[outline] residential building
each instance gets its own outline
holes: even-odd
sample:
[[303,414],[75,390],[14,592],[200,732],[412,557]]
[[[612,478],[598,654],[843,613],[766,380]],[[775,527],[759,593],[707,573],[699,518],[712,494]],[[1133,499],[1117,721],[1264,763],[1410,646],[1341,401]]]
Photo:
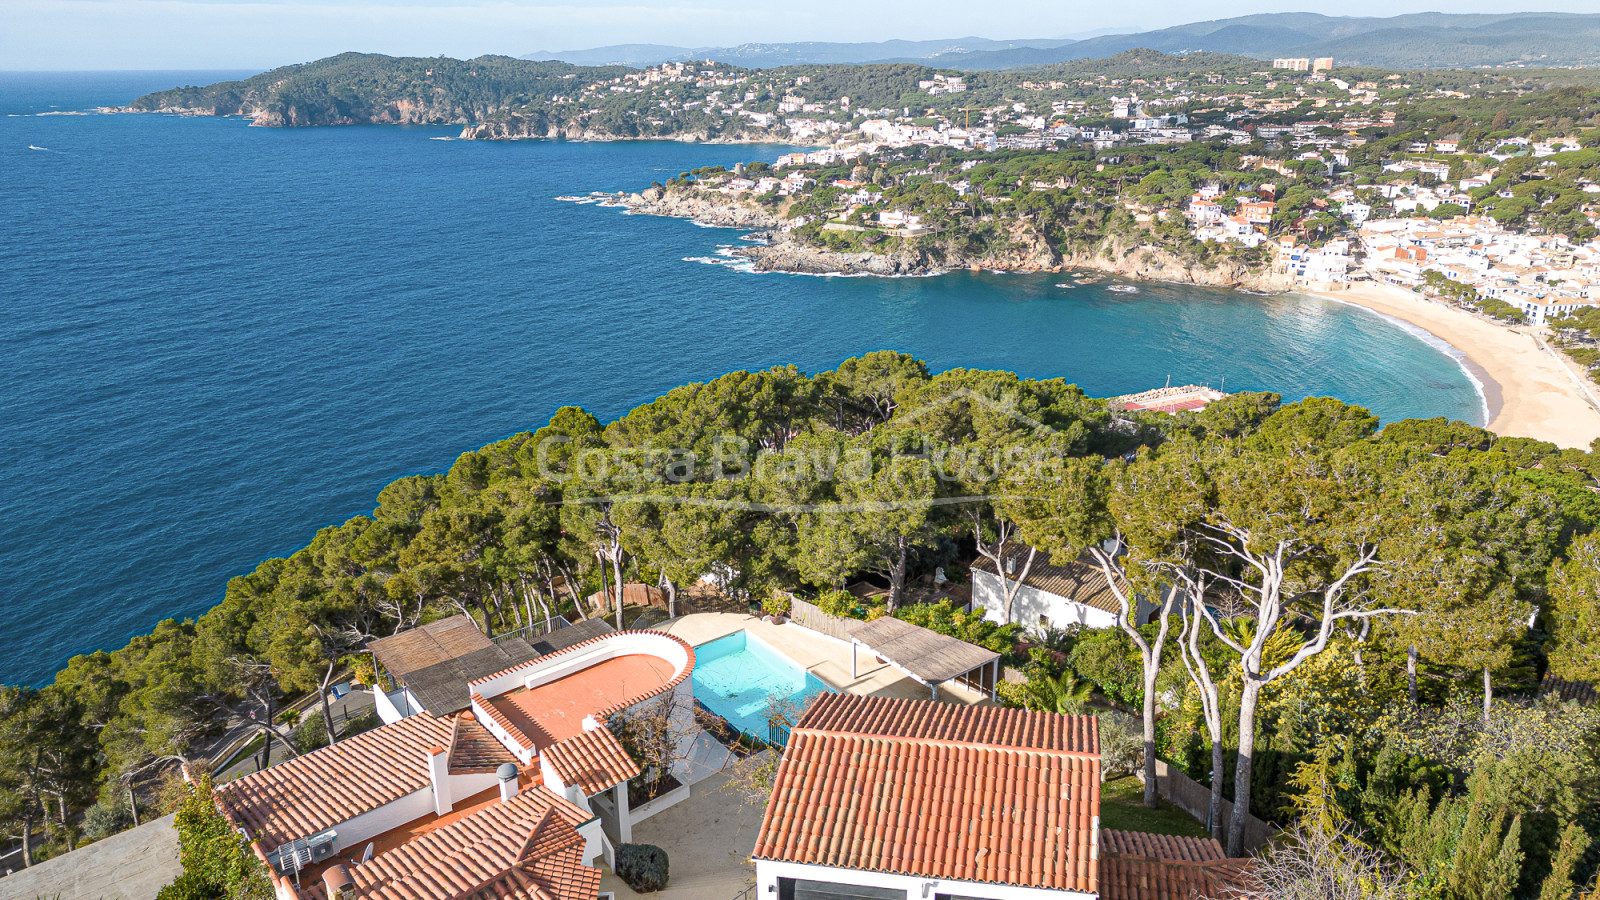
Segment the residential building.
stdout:
[[[1087,552],[1064,564],[1056,564],[1047,552],[1034,552],[1032,564],[1028,564],[1029,548],[1021,547],[1005,555],[1003,578],[990,559],[980,559],[970,570],[973,611],[982,613],[987,620],[999,623],[1014,622],[1035,630],[1058,629],[1070,627],[1115,628],[1119,608],[1115,590],[1129,591],[1128,585],[1118,577],[1116,590],[1108,582],[1104,571]],[[1135,616],[1147,615],[1153,607],[1136,598]],[[1006,592],[1011,586],[1016,588],[1008,618],[1006,606]]]
[[1252,201],[1240,203],[1237,208],[1239,214],[1249,225],[1264,227],[1271,225],[1276,209],[1276,203],[1271,201]]
[[785,900],[1188,900],[1199,895],[1226,900],[1243,897],[1251,861],[1226,859],[1216,841],[1100,829],[1100,739],[1095,717],[830,693],[821,695],[791,731],[755,844],[756,896]]
[[493,641],[484,635],[469,616],[456,615],[368,643],[367,649],[374,657],[380,682],[373,694],[377,711],[382,721],[388,725],[408,716],[426,712],[436,717],[462,712],[470,707],[468,682],[614,631],[602,619],[590,619],[571,627],[559,618],[560,626],[530,642],[516,633]]
[[1292,71],[1305,72],[1311,70],[1312,60],[1308,58],[1281,58],[1272,60],[1272,69],[1288,70]]
[[[416,710],[388,724],[217,787],[217,805],[267,867],[277,900],[368,898],[372,900],[433,900],[442,896],[488,900],[595,900],[600,876],[598,860],[612,861],[615,845],[631,841],[632,827],[664,804],[631,809],[626,784],[642,772],[607,726],[609,720],[669,712],[685,763],[672,765],[680,798],[692,790],[687,761],[701,735],[694,726],[688,680],[694,664],[693,650],[676,637],[652,632],[606,633],[541,655],[538,638],[508,653],[533,657],[447,688],[445,670],[472,673],[501,646],[470,636],[459,622],[398,635],[374,652],[407,680],[388,692]],[[403,711],[391,696],[389,713]]]
[[758,896],[787,900],[936,900],[1095,900],[1098,896],[1100,744],[1094,719],[1005,708],[983,708],[924,701],[824,693],[791,731],[753,851]]

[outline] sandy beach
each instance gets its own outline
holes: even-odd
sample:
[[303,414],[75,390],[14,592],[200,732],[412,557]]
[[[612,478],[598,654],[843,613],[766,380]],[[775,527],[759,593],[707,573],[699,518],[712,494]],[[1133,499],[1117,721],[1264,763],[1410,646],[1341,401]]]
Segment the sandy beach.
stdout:
[[1482,383],[1489,408],[1489,429],[1501,435],[1534,438],[1563,446],[1586,449],[1600,434],[1600,389],[1580,386],[1580,377],[1566,359],[1546,347],[1530,332],[1497,325],[1467,312],[1432,301],[1405,288],[1368,282],[1354,284],[1347,290],[1328,292],[1304,291],[1312,295],[1356,305],[1420,328],[1458,349],[1466,358],[1468,367]]

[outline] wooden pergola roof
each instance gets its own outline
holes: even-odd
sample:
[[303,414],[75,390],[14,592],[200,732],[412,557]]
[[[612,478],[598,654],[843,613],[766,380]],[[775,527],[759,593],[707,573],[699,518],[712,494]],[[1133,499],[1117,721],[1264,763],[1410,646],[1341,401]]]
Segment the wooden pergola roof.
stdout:
[[851,624],[847,632],[853,643],[863,646],[921,682],[933,686],[956,679],[973,671],[990,665],[999,659],[999,654],[950,636],[944,635],[891,616],[885,616],[876,620]]

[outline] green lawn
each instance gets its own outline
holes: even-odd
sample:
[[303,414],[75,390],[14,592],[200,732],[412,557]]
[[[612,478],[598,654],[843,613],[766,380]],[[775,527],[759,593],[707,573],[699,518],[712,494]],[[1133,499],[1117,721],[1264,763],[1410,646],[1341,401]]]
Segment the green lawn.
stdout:
[[1137,778],[1129,776],[1101,784],[1101,827],[1108,829],[1174,835],[1200,837],[1208,836],[1203,824],[1181,809],[1164,800],[1160,800],[1160,809],[1152,810],[1143,807],[1143,785]]

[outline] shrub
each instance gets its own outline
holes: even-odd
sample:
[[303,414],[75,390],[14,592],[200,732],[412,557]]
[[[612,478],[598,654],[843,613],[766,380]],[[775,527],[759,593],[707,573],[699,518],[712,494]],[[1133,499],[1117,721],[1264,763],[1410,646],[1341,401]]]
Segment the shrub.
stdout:
[[195,872],[185,870],[173,882],[166,885],[158,892],[156,900],[224,900],[226,893],[219,887]]
[[85,841],[96,841],[125,830],[132,825],[131,812],[125,791],[116,790],[96,802],[85,811],[83,822],[83,837]]
[[180,857],[185,873],[198,885],[217,885],[219,893],[209,895],[174,895],[189,900],[224,896],[237,900],[271,900],[273,892],[265,867],[248,848],[244,839],[217,808],[211,777],[205,776],[196,784],[188,786],[174,823],[179,833]]
[[845,590],[834,590],[821,593],[816,604],[821,611],[829,616],[859,618],[858,606],[860,602],[856,596]]
[[615,872],[630,888],[639,893],[647,893],[657,891],[666,887],[669,875],[669,864],[666,852],[658,846],[645,844],[619,844],[615,849]]
[[791,601],[788,596],[775,591],[763,604],[763,611],[770,616],[779,617],[788,615],[791,608]]
[[326,724],[319,711],[313,710],[310,715],[305,716],[292,733],[291,740],[297,752],[303,754],[327,746],[329,739]]

